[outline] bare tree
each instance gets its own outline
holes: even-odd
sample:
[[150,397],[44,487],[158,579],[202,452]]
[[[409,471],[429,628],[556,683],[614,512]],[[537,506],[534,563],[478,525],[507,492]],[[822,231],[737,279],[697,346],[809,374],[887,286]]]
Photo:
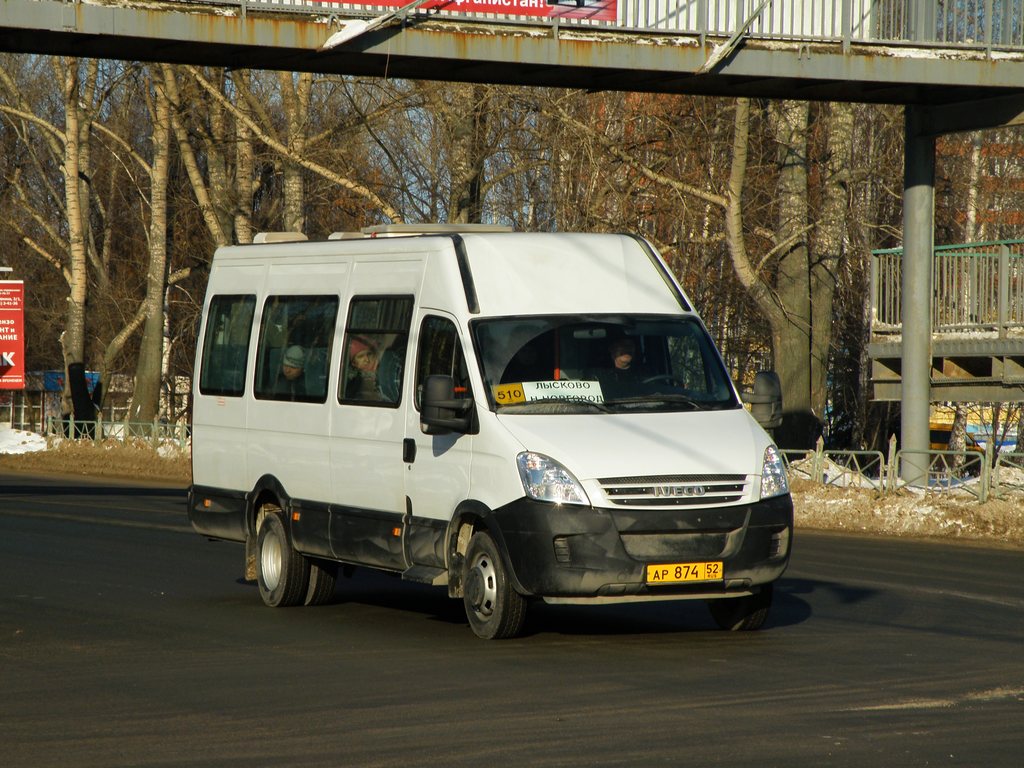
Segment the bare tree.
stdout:
[[[7,117],[38,129],[43,144],[32,152],[33,164],[43,183],[44,194],[41,199],[23,183],[20,172],[10,180],[17,190],[16,198],[29,219],[30,227],[11,222],[20,231],[21,241],[62,275],[67,289],[63,328],[60,338],[64,367],[84,362],[86,345],[86,303],[89,291],[89,263],[102,267],[102,260],[96,253],[90,225],[90,187],[92,172],[91,127],[98,104],[97,84],[99,67],[95,60],[83,62],[73,58],[55,58],[50,61],[54,82],[59,83],[64,127],[47,117],[36,114],[9,71],[0,74],[7,101],[0,108]],[[61,225],[44,206],[59,201],[65,227]],[[48,171],[51,162],[59,168],[60,188],[52,186]],[[64,411],[70,411],[70,390],[65,389]]]
[[141,310],[145,317],[129,414],[133,421],[149,421],[158,415],[160,387],[163,373],[165,322],[164,304],[166,290],[168,255],[167,243],[168,179],[171,154],[171,119],[170,98],[158,69],[153,69],[152,162],[149,175],[150,180],[148,246],[149,257],[146,278],[146,291]]
[[[398,211],[378,194],[361,182],[352,179],[308,158],[298,149],[282,140],[233,102],[220,86],[195,67],[187,67],[195,82],[207,95],[211,103],[216,105],[219,112],[227,113],[243,123],[251,131],[254,138],[262,142],[284,159],[296,166],[319,175],[357,195],[364,197],[380,209],[384,215],[393,221],[400,222],[402,218]],[[292,118],[296,131],[301,133],[302,117],[296,112]],[[296,98],[295,108],[300,109],[303,102],[301,98]],[[222,188],[221,183],[211,184],[212,189]]]

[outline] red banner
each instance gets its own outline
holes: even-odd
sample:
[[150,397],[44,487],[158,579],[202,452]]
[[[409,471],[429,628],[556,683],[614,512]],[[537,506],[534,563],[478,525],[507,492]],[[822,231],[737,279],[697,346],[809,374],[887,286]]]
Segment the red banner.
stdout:
[[[585,19],[599,21],[617,21],[617,0],[428,0],[418,8],[427,11],[449,11],[457,13],[490,13],[510,16],[529,17]],[[401,8],[409,5],[410,0],[356,0],[352,5],[364,5],[375,7]]]
[[24,285],[22,281],[0,281],[0,389],[25,389],[24,341]]

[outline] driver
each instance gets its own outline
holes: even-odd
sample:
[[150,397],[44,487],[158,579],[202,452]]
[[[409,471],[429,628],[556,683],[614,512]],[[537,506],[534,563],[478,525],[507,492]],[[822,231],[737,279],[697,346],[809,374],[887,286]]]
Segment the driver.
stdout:
[[637,359],[635,338],[626,336],[619,336],[611,339],[608,344],[608,351],[612,367],[599,372],[598,376],[605,398],[618,398],[639,395],[644,376]]

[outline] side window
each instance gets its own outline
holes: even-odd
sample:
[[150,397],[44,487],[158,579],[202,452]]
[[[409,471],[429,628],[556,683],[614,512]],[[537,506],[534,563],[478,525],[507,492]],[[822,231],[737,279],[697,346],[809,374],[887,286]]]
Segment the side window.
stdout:
[[449,319],[435,316],[427,316],[422,323],[419,340],[419,352],[416,370],[416,393],[415,404],[418,411],[420,407],[422,391],[426,377],[432,375],[448,375],[453,377],[456,398],[470,397],[469,379],[461,342],[455,325]]
[[209,307],[200,373],[199,389],[202,394],[239,397],[244,393],[247,357],[256,298],[251,295],[220,295],[212,298]]
[[353,297],[350,307],[346,330],[338,402],[396,407],[400,401],[414,297],[408,296]]
[[269,296],[264,304],[257,350],[254,396],[259,399],[282,400],[322,403],[326,401],[331,349],[338,307],[338,298],[334,296]]

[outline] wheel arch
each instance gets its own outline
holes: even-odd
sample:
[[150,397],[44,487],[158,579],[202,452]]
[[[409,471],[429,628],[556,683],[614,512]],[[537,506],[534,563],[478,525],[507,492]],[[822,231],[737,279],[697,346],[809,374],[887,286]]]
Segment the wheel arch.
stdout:
[[[268,474],[261,477],[247,496],[247,526],[249,536],[254,538],[257,534],[262,510],[268,504],[274,505],[287,512],[290,505],[290,498],[283,486],[275,476]],[[290,528],[290,516],[286,515],[286,521]]]
[[479,531],[487,532],[494,542],[515,590],[522,595],[530,595],[519,579],[511,563],[508,553],[506,540],[500,526],[488,506],[476,500],[466,500],[457,507],[448,528],[446,554],[449,575],[448,582],[450,597],[459,598],[463,596],[463,565],[469,542],[473,534]]

